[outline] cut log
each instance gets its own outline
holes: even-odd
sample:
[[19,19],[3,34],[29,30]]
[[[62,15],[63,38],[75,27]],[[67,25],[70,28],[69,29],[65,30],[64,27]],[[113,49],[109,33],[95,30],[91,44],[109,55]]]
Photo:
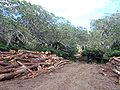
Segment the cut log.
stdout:
[[3,70],[5,69],[1,70],[0,69],[0,74],[8,73],[13,72],[17,69],[13,68],[9,68],[11,69],[7,69]]
[[27,70],[32,74],[34,74],[33,71],[29,69],[29,68],[19,61],[16,62],[21,65],[25,68],[27,69],[25,70]]
[[16,58],[17,57],[21,57],[19,56],[23,55],[23,53],[18,53],[18,54],[7,56],[2,58],[5,60],[9,60],[8,61]]
[[10,66],[5,66],[1,68],[3,69],[7,69],[16,67],[18,66],[8,65]]
[[3,62],[5,61],[0,61],[0,65],[3,66],[7,66],[11,64],[8,63]]
[[112,70],[117,74],[120,75],[120,71],[119,71],[115,69]]
[[5,74],[1,74],[0,77],[0,81],[2,81],[12,79],[14,78],[14,73],[9,73]]
[[113,57],[113,60],[119,62],[120,64],[120,59],[116,57]]
[[120,75],[118,78],[118,82],[120,85]]
[[69,63],[67,59],[66,61],[61,61],[54,64],[55,67],[58,67],[66,64],[70,64],[70,61]]
[[17,70],[12,73],[0,74],[0,81],[12,79],[16,77],[21,76],[23,74],[28,74],[28,70],[23,66],[21,66],[21,67],[17,69]]
[[12,54],[16,54],[17,52],[14,50],[13,50],[8,51]]
[[119,71],[120,71],[120,66],[117,66],[116,64],[115,68]]

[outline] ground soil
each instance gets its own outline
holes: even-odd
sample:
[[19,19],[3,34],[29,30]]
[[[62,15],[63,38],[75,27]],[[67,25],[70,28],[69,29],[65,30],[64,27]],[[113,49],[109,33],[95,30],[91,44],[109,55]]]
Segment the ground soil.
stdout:
[[11,80],[0,82],[0,90],[120,90],[120,84],[119,86],[116,82],[116,79],[111,76],[105,76],[101,74],[100,73],[100,66],[102,65],[91,64],[87,64],[73,63],[71,64],[65,65],[64,67],[60,69],[53,72],[47,74],[43,74],[35,78],[31,79],[23,80],[18,79]]

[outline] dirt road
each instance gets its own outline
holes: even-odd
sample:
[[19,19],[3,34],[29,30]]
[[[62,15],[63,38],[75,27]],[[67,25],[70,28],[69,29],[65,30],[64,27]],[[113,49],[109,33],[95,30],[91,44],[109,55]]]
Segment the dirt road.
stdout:
[[0,90],[120,90],[120,85],[115,84],[115,82],[112,78],[99,74],[99,70],[98,65],[92,64],[82,64],[74,63],[72,64],[71,64],[64,66],[65,67],[61,69],[51,73],[47,74],[41,75],[33,79],[23,80],[19,80],[17,79],[9,81],[0,82]]

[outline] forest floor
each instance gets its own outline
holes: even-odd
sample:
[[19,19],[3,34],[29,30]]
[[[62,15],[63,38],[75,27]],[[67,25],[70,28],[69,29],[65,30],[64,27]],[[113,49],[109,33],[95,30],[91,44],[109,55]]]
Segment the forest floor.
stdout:
[[111,76],[105,76],[101,74],[100,75],[101,66],[103,65],[92,64],[74,63],[66,65],[64,67],[60,69],[53,72],[47,74],[43,74],[39,76],[32,79],[21,80],[17,79],[11,80],[0,82],[0,90],[120,90],[120,84],[119,86],[116,82],[116,79]]

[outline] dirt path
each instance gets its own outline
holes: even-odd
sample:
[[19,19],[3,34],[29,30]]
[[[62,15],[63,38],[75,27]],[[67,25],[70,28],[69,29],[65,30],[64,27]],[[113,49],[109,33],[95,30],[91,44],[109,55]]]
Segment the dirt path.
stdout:
[[115,82],[106,76],[102,76],[98,71],[99,71],[98,65],[90,64],[82,64],[75,63],[67,65],[65,67],[55,72],[53,72],[49,74],[41,75],[33,79],[23,80],[17,80],[19,79],[9,81],[1,82],[0,83],[0,90],[120,90],[120,85],[116,85]]

